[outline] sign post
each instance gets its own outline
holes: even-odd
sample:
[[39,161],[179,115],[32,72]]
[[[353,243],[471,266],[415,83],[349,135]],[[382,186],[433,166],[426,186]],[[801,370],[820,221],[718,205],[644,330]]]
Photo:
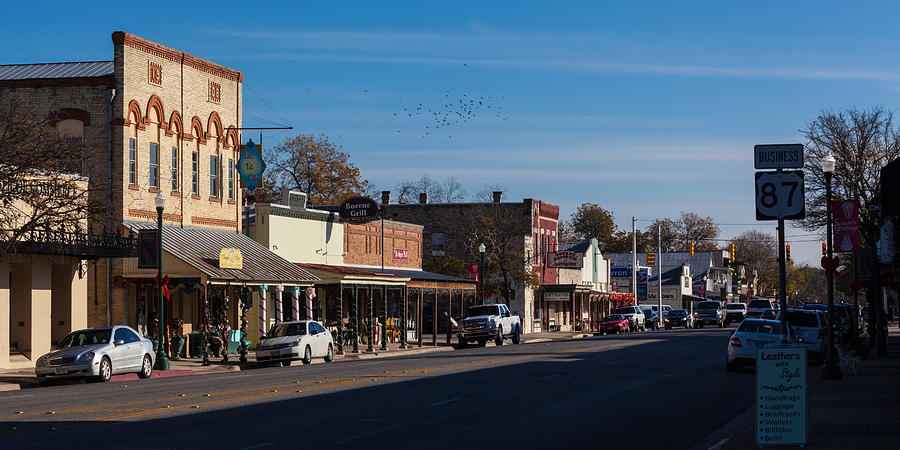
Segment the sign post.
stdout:
[[807,354],[805,348],[792,346],[772,346],[772,348],[758,348],[756,359],[756,413],[754,417],[756,432],[756,444],[759,448],[764,445],[797,445],[804,446],[808,444],[807,377]]
[[[756,220],[778,220],[777,227],[779,251],[779,302],[781,310],[786,310],[786,270],[784,221],[805,218],[805,199],[803,170],[786,171],[783,169],[803,169],[803,144],[777,144],[775,145],[755,145],[754,150],[754,165],[756,169],[776,169],[776,171],[755,172]],[[784,318],[781,326],[785,326]]]

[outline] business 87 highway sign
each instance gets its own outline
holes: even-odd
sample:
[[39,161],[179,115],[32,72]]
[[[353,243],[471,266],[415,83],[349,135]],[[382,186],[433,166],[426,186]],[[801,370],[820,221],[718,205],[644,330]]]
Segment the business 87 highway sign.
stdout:
[[794,171],[772,172],[755,172],[756,220],[803,219],[805,216],[804,174],[801,170]]

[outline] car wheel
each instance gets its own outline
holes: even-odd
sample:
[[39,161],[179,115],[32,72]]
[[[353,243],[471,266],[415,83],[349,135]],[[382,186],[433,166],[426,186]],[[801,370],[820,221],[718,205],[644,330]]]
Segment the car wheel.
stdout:
[[458,346],[460,348],[466,348],[468,343],[467,341],[463,339],[459,339]]
[[107,382],[111,379],[112,371],[111,363],[108,357],[103,357],[99,365],[99,375],[96,380],[102,382]]
[[152,363],[151,359],[149,355],[144,355],[142,363],[141,370],[139,373],[139,378],[144,379],[150,378],[152,374]]
[[502,326],[498,327],[498,331],[496,336],[495,339],[495,345],[498,346],[502,346],[503,344],[503,331]]
[[734,362],[726,360],[726,371],[730,372],[734,372],[738,371],[738,366],[736,362]]
[[309,346],[306,346],[304,353],[304,358],[303,356],[302,363],[305,364],[310,364],[312,360],[311,350]]
[[290,360],[283,360],[280,362],[283,367],[286,367],[290,366],[292,361]]
[[516,345],[520,344],[520,335],[521,333],[519,327],[516,327],[512,337],[512,343]]
[[486,345],[486,340],[480,339],[482,340],[478,340],[478,345],[481,347],[485,347]]
[[333,362],[334,358],[333,345],[329,343],[328,350],[328,351],[325,357],[325,362]]

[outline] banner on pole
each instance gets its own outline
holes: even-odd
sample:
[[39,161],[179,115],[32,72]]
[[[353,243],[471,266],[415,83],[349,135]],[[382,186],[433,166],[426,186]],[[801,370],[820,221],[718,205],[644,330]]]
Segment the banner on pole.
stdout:
[[860,247],[859,214],[859,202],[856,200],[843,200],[840,199],[832,201],[833,222],[834,230],[834,251],[839,252],[851,252],[858,251]]

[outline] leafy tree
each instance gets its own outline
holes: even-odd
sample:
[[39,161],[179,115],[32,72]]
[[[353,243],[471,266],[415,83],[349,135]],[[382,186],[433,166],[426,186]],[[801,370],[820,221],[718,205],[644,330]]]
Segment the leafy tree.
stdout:
[[691,242],[695,242],[695,251],[710,251],[718,249],[717,239],[720,233],[720,229],[715,223],[713,217],[704,217],[692,212],[682,212],[680,218],[675,221],[667,218],[655,220],[646,231],[650,236],[651,251],[657,248],[657,227],[662,225],[662,248],[663,252],[687,251]]
[[337,204],[348,198],[367,192],[368,181],[361,178],[359,170],[350,160],[350,155],[340,150],[340,146],[335,147],[325,135],[302,134],[287,140],[266,153],[271,166],[272,185],[278,188],[295,189],[307,193],[310,204]]
[[0,111],[0,257],[8,253],[15,252],[21,243],[28,240],[33,232],[68,232],[85,231],[83,225],[88,217],[96,220],[104,218],[108,207],[104,186],[77,175],[82,170],[94,166],[78,141],[59,136],[49,118],[40,118],[24,112],[25,108],[17,104],[4,104]]
[[749,273],[756,269],[759,279],[757,289],[760,295],[773,295],[778,286],[779,281],[778,266],[778,247],[775,237],[770,234],[755,229],[746,231],[738,235],[734,239],[736,259],[747,264]]
[[[609,253],[631,253],[633,244],[631,231],[621,230],[617,230],[610,244],[601,251]],[[635,230],[636,242],[636,251],[640,253],[650,251],[654,251],[650,246],[650,233],[639,230]]]
[[576,241],[584,241],[595,237],[598,241],[601,251],[605,251],[613,245],[614,237],[617,227],[614,221],[613,213],[601,207],[595,203],[582,203],[571,216],[570,220],[570,224]]

